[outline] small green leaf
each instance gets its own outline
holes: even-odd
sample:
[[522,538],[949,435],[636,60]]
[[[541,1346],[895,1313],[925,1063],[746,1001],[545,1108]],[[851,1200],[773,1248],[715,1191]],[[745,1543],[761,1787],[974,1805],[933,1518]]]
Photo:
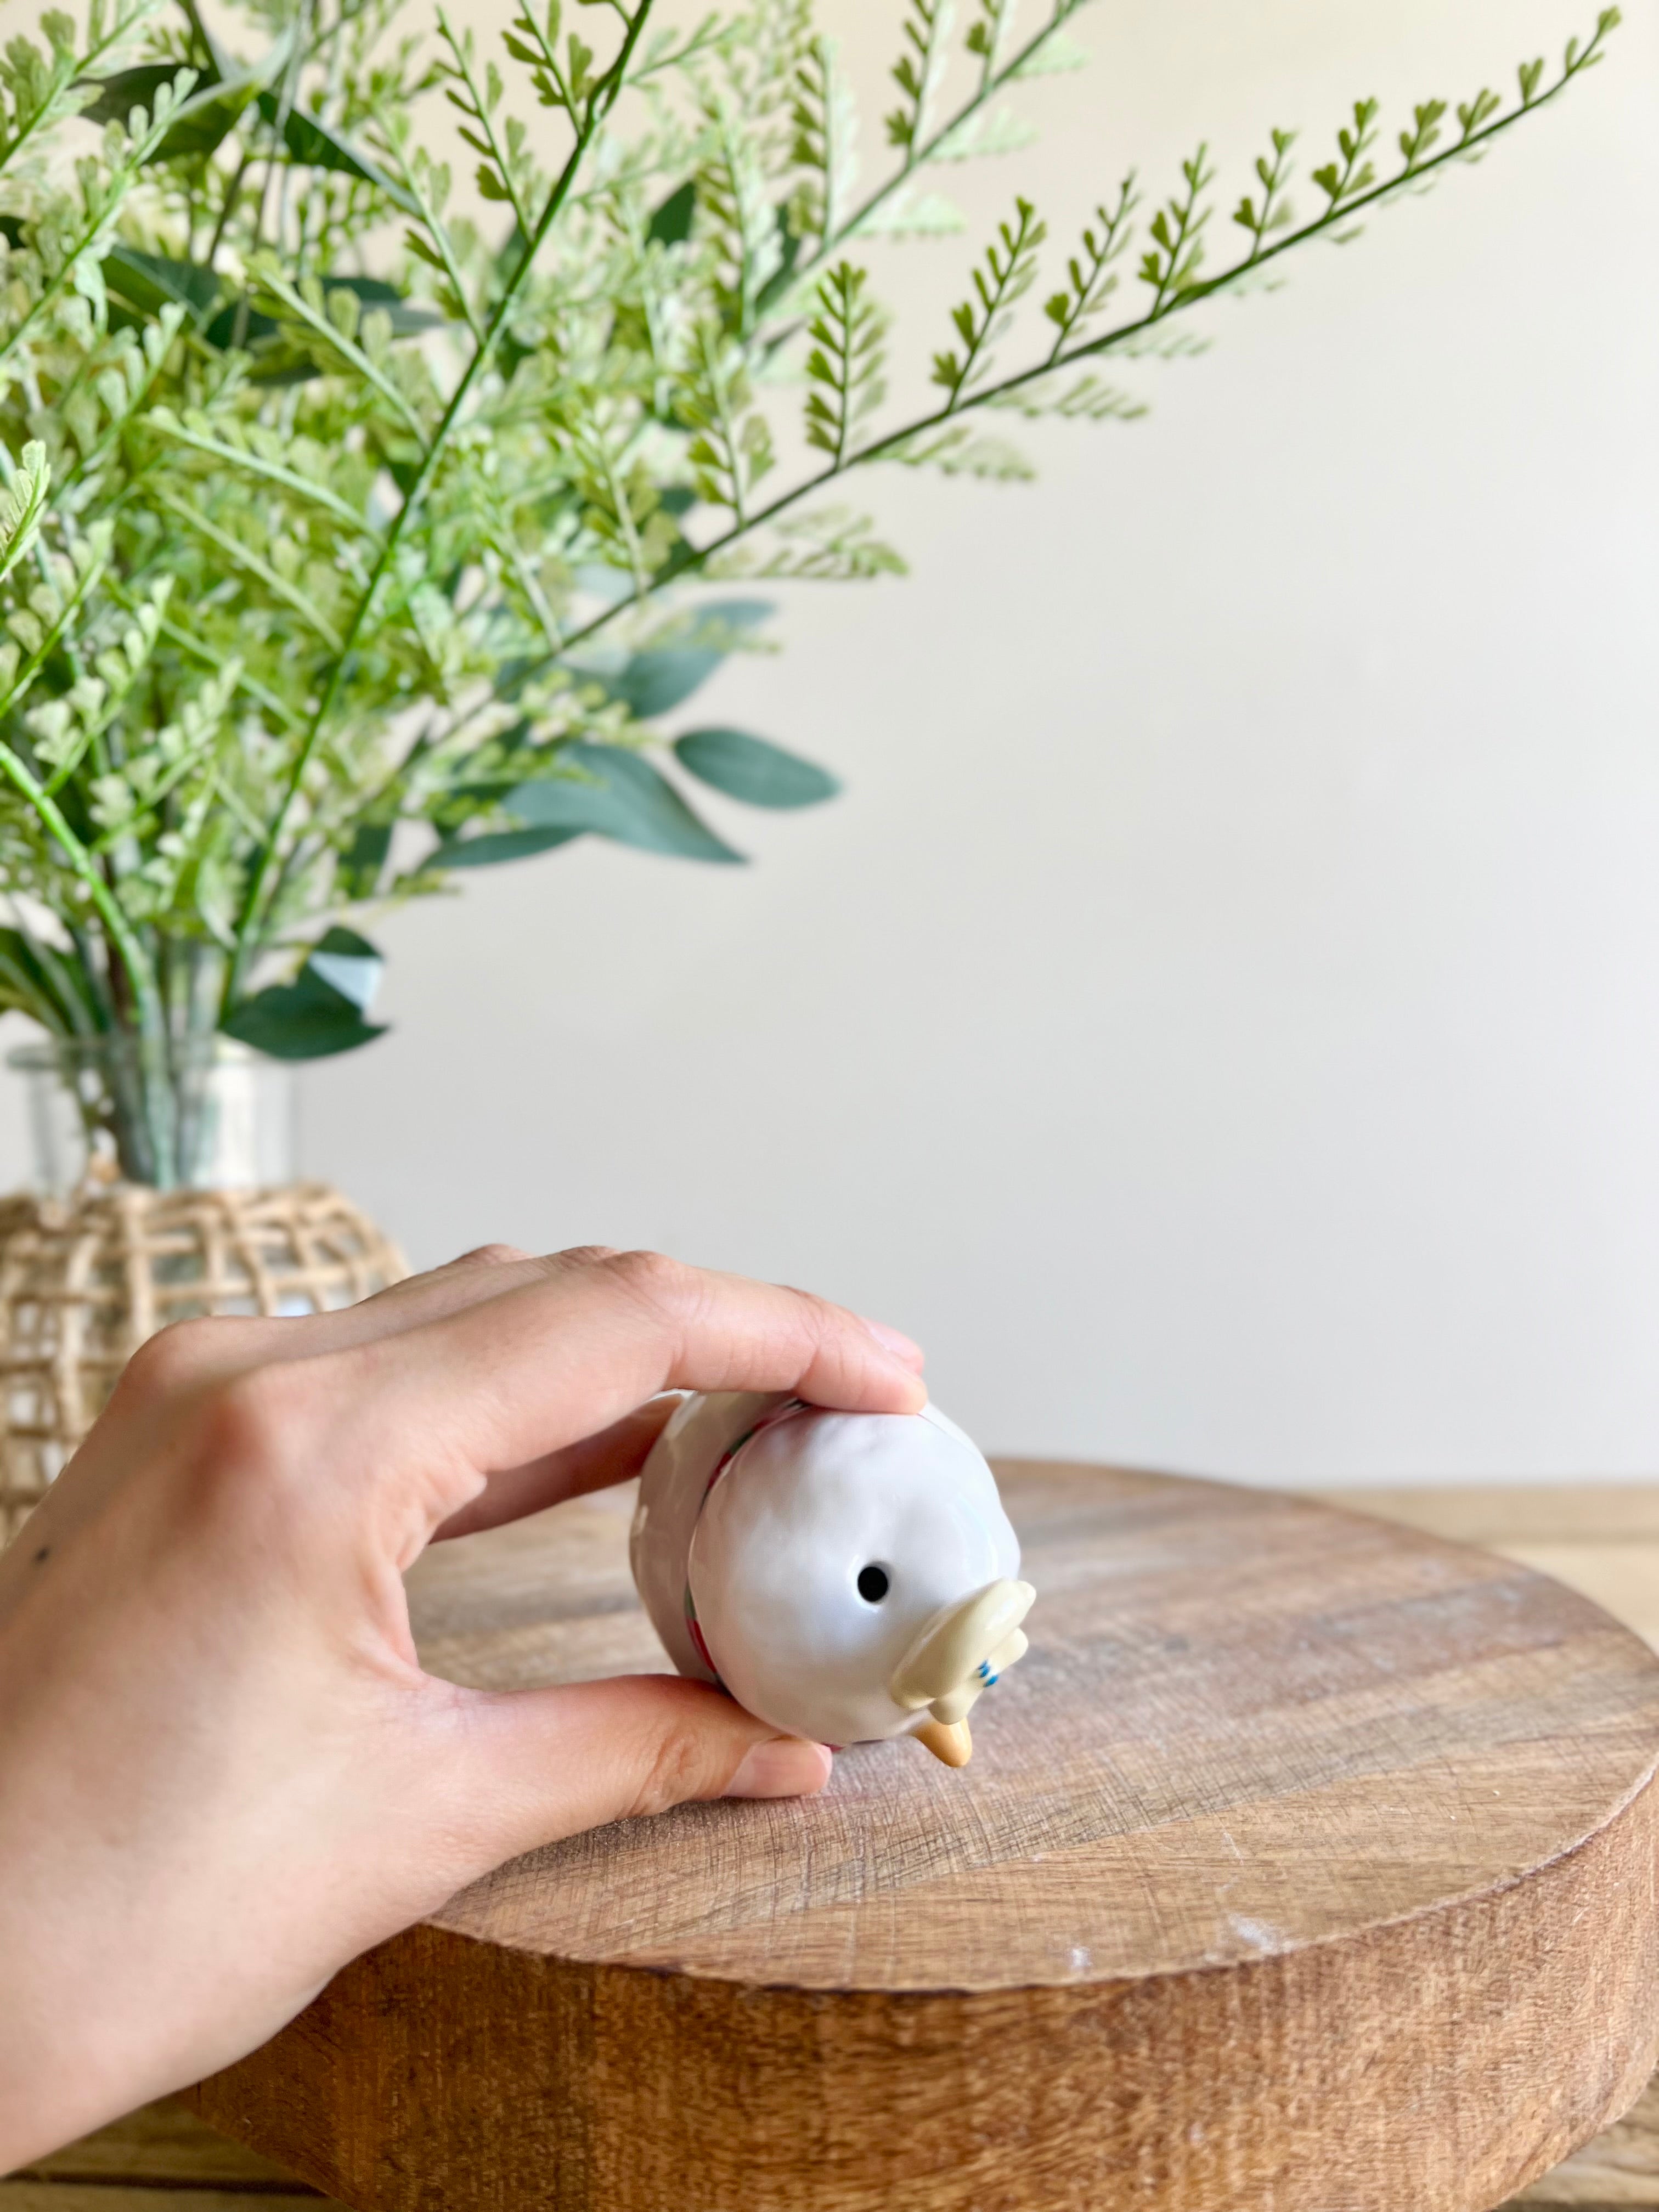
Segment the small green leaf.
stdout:
[[519,787],[505,802],[508,811],[528,827],[593,833],[643,849],[710,862],[732,864],[744,859],[703,823],[672,785],[637,752],[574,740],[559,748],[560,763],[583,771],[581,776],[536,781]]
[[675,740],[673,749],[683,767],[704,783],[743,803],[769,809],[792,809],[818,804],[838,794],[842,786],[826,769],[763,739],[732,727],[713,726],[688,732]]

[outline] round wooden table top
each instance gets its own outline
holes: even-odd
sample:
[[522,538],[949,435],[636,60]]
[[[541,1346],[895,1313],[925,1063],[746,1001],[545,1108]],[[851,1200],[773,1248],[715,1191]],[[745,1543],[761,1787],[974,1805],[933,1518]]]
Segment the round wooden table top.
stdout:
[[[357,2035],[382,2099],[389,2065],[447,2111],[419,2155],[446,2171],[445,2203],[519,2202],[503,2129],[530,2132],[523,2201],[623,2211],[762,2212],[762,2207],[1048,2208],[1423,2212],[1492,2205],[1587,2136],[1643,2086],[1658,2037],[1659,1659],[1588,1601],[1520,1565],[1302,1498],[1146,1474],[1024,1462],[999,1469],[1037,1596],[1029,1656],[975,1708],[972,1764],[951,1771],[908,1741],[846,1751],[822,1797],[799,1802],[700,1805],[568,1841],[504,1868],[335,1984],[316,2035],[337,2075]],[[494,1688],[665,1666],[628,1577],[625,1508],[594,1501],[428,1554],[410,1578],[422,1656],[433,1672]],[[301,2167],[357,2205],[403,2205],[410,2142],[370,2155],[358,2110],[334,2130],[359,2147]],[[447,2003],[488,2060],[422,2090],[417,2044],[386,2023],[404,2005],[432,2023]],[[302,2063],[305,2021],[269,2049]],[[220,2080],[252,2083],[267,2052]],[[497,2170],[488,2190],[465,2179],[479,2160]],[[293,2160],[267,2120],[257,2144]]]
[[[843,1752],[827,1793],[814,1802],[700,1806],[571,1840],[507,1868],[453,1902],[441,1923],[469,1935],[566,1956],[828,1990],[1006,1989],[1219,1966],[1364,1930],[1515,1880],[1594,1834],[1649,1777],[1659,1747],[1659,1667],[1644,1645],[1587,1601],[1516,1565],[1375,1521],[1260,1491],[1127,1474],[1035,1468],[1005,1471],[1004,1489],[1037,1597],[1030,1656],[975,1708],[972,1764],[954,1772],[908,1741]],[[433,1670],[491,1687],[665,1665],[631,1594],[622,1516],[589,1510],[503,1533],[500,1568],[439,1551],[417,1571],[416,1628]]]

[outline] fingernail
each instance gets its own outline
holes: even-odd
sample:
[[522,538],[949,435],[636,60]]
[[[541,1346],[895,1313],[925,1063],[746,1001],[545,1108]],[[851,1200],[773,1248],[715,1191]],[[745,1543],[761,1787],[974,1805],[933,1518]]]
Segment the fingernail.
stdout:
[[801,1739],[781,1736],[751,1746],[722,1793],[729,1798],[775,1798],[811,1794],[821,1789],[830,1778],[833,1757],[826,1746]]
[[925,1364],[925,1352],[913,1340],[884,1324],[863,1316],[859,1316],[863,1326],[883,1349],[902,1364],[919,1373]]

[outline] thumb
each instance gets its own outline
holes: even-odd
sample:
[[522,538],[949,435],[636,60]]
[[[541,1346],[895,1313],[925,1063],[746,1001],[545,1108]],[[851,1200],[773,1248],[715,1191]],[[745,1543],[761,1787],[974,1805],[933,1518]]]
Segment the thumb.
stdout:
[[661,1812],[684,1802],[722,1797],[786,1797],[815,1793],[829,1780],[833,1759],[827,1747],[781,1734],[711,1687],[672,1676],[647,1675],[501,1693],[469,1692],[456,1717],[465,1717],[458,1758],[437,1765],[462,1808],[468,1856],[477,1856],[470,1879],[522,1852],[613,1820]]

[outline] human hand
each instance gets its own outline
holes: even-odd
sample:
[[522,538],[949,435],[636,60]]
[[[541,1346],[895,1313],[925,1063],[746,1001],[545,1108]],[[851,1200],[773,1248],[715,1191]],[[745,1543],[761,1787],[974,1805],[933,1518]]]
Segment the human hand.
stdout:
[[675,1389],[787,1390],[840,1409],[911,1413],[924,1402],[920,1354],[905,1339],[801,1293],[684,1267],[653,1255],[574,1251],[542,1261],[493,1247],[342,1312],[295,1320],[219,1319],[179,1323],[139,1350],[88,1439],[0,1564],[0,2172],[236,2058],[271,2037],[347,1962],[510,1856],[590,1826],[697,1797],[792,1796],[822,1787],[831,1763],[825,1747],[782,1737],[714,1690],[664,1675],[489,1694],[437,1680],[418,1665],[400,1576],[431,1540],[491,1526],[636,1473],[665,1413],[655,1394]]

